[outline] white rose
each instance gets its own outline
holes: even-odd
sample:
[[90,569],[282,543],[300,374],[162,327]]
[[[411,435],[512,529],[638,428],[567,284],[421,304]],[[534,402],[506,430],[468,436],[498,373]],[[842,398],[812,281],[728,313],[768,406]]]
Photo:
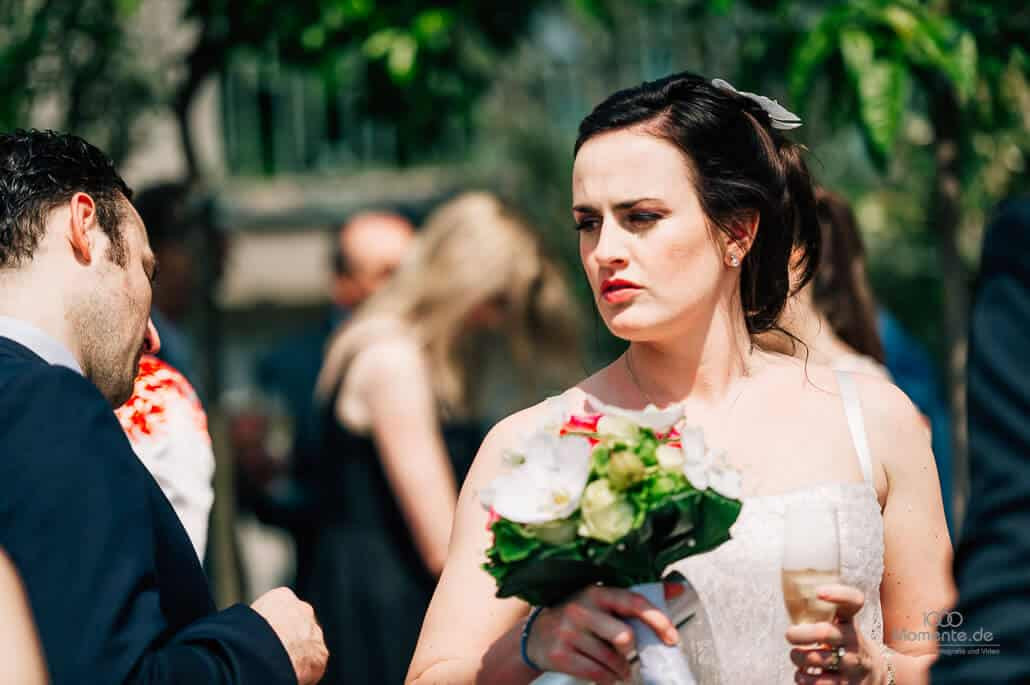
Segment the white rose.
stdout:
[[684,461],[682,468],[684,474],[693,487],[699,490],[709,488],[726,497],[739,500],[742,487],[740,472],[729,464],[725,450],[709,450],[704,441],[703,431],[699,428],[684,428],[681,433],[681,450]]
[[623,417],[610,415],[602,415],[598,421],[596,430],[598,434],[627,441],[635,441],[638,436],[639,429],[633,422]]
[[665,470],[676,472],[681,470],[685,462],[682,450],[667,444],[660,444],[656,450],[656,458],[660,467]]

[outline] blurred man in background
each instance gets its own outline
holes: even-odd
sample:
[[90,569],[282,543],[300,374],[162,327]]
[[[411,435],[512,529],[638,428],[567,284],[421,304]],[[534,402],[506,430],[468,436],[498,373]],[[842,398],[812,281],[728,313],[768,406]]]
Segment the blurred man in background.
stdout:
[[[970,466],[970,495],[954,566],[960,599],[950,622],[971,638],[957,649],[943,650],[931,673],[934,685],[981,683],[1021,685],[1030,682],[1030,471],[1030,249],[1030,197],[1004,205],[985,235],[979,280],[971,318],[968,367],[968,419]],[[965,652],[982,647],[985,652],[978,655]],[[928,611],[947,608],[927,607]]]
[[320,456],[319,422],[314,414],[314,390],[327,343],[333,331],[390,278],[410,248],[415,232],[413,223],[397,212],[378,210],[357,213],[335,230],[330,289],[331,309],[317,327],[282,342],[259,361],[256,370],[257,382],[264,393],[283,399],[293,427],[293,445],[286,463],[272,459],[265,445],[269,418],[255,413],[236,416],[231,427],[232,440],[240,468],[240,494],[243,505],[255,512],[262,522],[283,528],[289,532],[295,543],[295,587],[302,595],[310,567],[313,541],[322,512],[309,479]]

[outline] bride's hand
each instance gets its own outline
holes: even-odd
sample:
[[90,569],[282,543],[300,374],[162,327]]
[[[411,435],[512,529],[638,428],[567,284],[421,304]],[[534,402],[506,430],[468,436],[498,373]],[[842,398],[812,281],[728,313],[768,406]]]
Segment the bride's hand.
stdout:
[[790,626],[786,634],[787,642],[798,646],[790,651],[790,659],[798,668],[794,682],[806,685],[870,685],[881,682],[882,665],[883,657],[866,636],[854,625],[853,618],[864,606],[864,595],[859,589],[845,585],[827,585],[819,589],[818,598],[836,604],[836,615],[833,623],[825,622]]
[[574,595],[566,604],[542,610],[533,625],[527,643],[527,652],[531,660],[543,669],[561,672],[602,685],[609,685],[632,677],[628,657],[634,648],[632,628],[619,618],[636,618],[652,628],[667,644],[674,645],[679,641],[676,628],[667,616],[640,595],[626,589],[592,586]]

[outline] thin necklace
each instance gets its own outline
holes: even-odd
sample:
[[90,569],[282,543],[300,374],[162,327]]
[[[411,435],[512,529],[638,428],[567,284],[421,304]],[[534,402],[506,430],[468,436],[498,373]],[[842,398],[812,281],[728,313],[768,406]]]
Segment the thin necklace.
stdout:
[[635,386],[638,391],[649,405],[657,406],[648,393],[643,388],[636,375],[631,362],[631,357],[632,345],[627,350],[624,356],[629,374]]
[[[632,346],[628,347],[624,356],[626,366],[635,387],[649,405],[658,406],[647,392],[643,388],[634,370],[631,358]],[[742,384],[733,400],[728,410],[732,411],[746,386]],[[745,365],[744,377],[749,376],[749,369]]]

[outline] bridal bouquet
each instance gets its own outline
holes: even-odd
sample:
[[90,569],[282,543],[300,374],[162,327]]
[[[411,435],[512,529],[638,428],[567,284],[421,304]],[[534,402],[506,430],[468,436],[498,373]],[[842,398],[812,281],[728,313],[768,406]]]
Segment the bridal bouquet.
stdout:
[[[667,566],[690,555],[706,552],[725,542],[741,508],[739,474],[727,464],[724,452],[708,449],[701,429],[684,425],[684,414],[678,405],[660,411],[651,405],[639,413],[590,401],[599,414],[556,418],[504,455],[507,469],[479,494],[483,506],[490,511],[493,540],[484,567],[497,581],[499,597],[517,596],[534,605],[553,606],[587,586],[598,583],[635,589],[664,609],[660,582]],[[649,629],[634,625],[644,682],[667,685],[694,682],[678,649],[661,644]]]

